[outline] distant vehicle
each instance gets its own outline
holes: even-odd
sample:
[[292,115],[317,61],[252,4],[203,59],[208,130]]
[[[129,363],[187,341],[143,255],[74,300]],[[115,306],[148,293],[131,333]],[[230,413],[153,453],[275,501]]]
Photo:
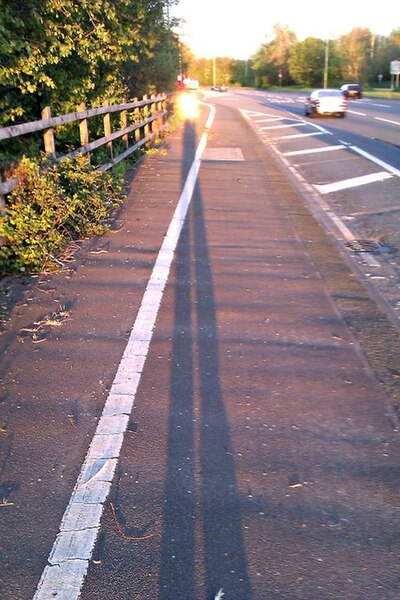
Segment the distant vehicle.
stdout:
[[325,89],[316,89],[306,98],[304,110],[306,116],[328,115],[334,115],[342,117],[346,116],[347,100],[341,90],[337,89]]
[[362,89],[360,85],[356,83],[351,83],[347,84],[343,84],[340,89],[345,96],[345,97],[350,98],[362,98]]
[[228,87],[226,85],[222,84],[223,85],[216,84],[214,85],[213,85],[211,89],[214,91],[222,92],[226,92],[228,91]]
[[185,78],[183,82],[185,89],[190,90],[198,90],[199,86],[199,81],[195,79],[187,78]]

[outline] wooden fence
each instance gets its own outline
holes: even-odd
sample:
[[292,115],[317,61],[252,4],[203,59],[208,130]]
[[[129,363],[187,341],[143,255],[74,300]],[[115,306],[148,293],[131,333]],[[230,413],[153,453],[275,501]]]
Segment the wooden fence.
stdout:
[[[137,100],[117,105],[111,105],[106,101],[102,107],[87,109],[85,105],[81,104],[76,112],[53,117],[49,106],[43,109],[41,120],[26,123],[3,128],[0,128],[0,141],[26,135],[35,132],[43,132],[43,148],[46,155],[57,160],[67,156],[72,157],[79,153],[88,154],[101,147],[106,146],[107,150],[108,162],[97,168],[107,170],[144,146],[152,142],[156,136],[162,135],[165,125],[167,110],[167,98],[165,94],[150,97],[144,96],[142,100]],[[56,141],[57,127],[76,122],[79,128],[81,146],[75,150],[66,154],[57,156],[56,151]],[[3,181],[0,176],[0,214],[5,214],[5,196],[18,186],[19,182],[16,178]],[[89,119],[99,116],[103,117],[104,136],[90,142],[90,134]],[[112,131],[111,117],[112,113],[119,113],[119,119],[120,129]],[[123,151],[114,157],[113,143],[118,139],[122,140]]]

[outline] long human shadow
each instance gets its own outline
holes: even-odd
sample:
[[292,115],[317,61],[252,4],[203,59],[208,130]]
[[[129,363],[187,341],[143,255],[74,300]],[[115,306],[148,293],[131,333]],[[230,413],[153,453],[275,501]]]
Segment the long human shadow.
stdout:
[[[196,600],[195,578],[195,514],[196,508],[194,452],[194,420],[193,343],[193,332],[191,298],[191,285],[190,228],[187,220],[182,230],[175,257],[175,297],[171,376],[169,407],[168,440],[168,457],[165,490],[165,501],[163,513],[163,529],[161,547],[161,559],[159,589],[159,600],[183,599]],[[188,121],[184,133],[184,149],[182,175],[182,188],[193,159],[196,145],[196,133],[194,127]]]
[[[238,600],[252,600],[253,596],[248,571],[242,528],[239,497],[230,429],[220,382],[218,359],[218,338],[213,280],[207,238],[201,190],[197,183],[188,217],[182,232],[176,256],[175,313],[171,376],[169,424],[169,442],[162,543],[159,595],[160,600],[197,600],[202,594],[196,592],[196,574],[204,572],[205,582],[198,584],[207,591],[204,600],[213,600],[219,589],[223,588],[226,597]],[[183,178],[194,157],[196,146],[196,129],[189,121],[185,126],[184,145],[185,156]],[[195,431],[196,415],[194,404],[194,369],[199,366],[200,420]],[[200,466],[197,498],[195,490],[195,458]],[[195,432],[199,437],[199,456],[195,457]],[[194,273],[190,271],[194,261]]]

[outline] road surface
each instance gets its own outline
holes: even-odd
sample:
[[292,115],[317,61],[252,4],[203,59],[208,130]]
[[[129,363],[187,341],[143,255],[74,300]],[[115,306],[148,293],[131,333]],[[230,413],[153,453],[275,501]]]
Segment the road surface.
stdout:
[[400,458],[396,411],[400,338],[398,329],[329,234],[311,213],[304,198],[238,108],[215,96],[207,99],[198,121],[187,120],[168,137],[164,151],[148,156],[135,169],[128,198],[108,235],[75,246],[75,257],[60,273],[2,283],[10,313],[2,333],[1,526],[0,598],[14,599],[215,600],[308,600],[395,600],[400,596],[398,482]]

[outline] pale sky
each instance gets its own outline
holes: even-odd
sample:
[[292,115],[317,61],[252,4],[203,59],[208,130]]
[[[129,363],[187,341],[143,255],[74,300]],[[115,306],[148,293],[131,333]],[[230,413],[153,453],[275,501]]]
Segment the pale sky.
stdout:
[[387,36],[391,31],[400,27],[400,15],[392,0],[376,0],[370,3],[363,0],[330,0],[324,8],[323,2],[316,5],[298,0],[222,0],[179,0],[179,4],[171,10],[171,15],[182,18],[186,21],[179,30],[182,42],[189,46],[197,57],[227,56],[240,59],[247,59],[263,44],[273,39],[273,26],[278,23],[295,31],[299,40],[309,36],[325,39],[327,37],[335,38],[348,33],[355,27],[369,27],[374,34]]

